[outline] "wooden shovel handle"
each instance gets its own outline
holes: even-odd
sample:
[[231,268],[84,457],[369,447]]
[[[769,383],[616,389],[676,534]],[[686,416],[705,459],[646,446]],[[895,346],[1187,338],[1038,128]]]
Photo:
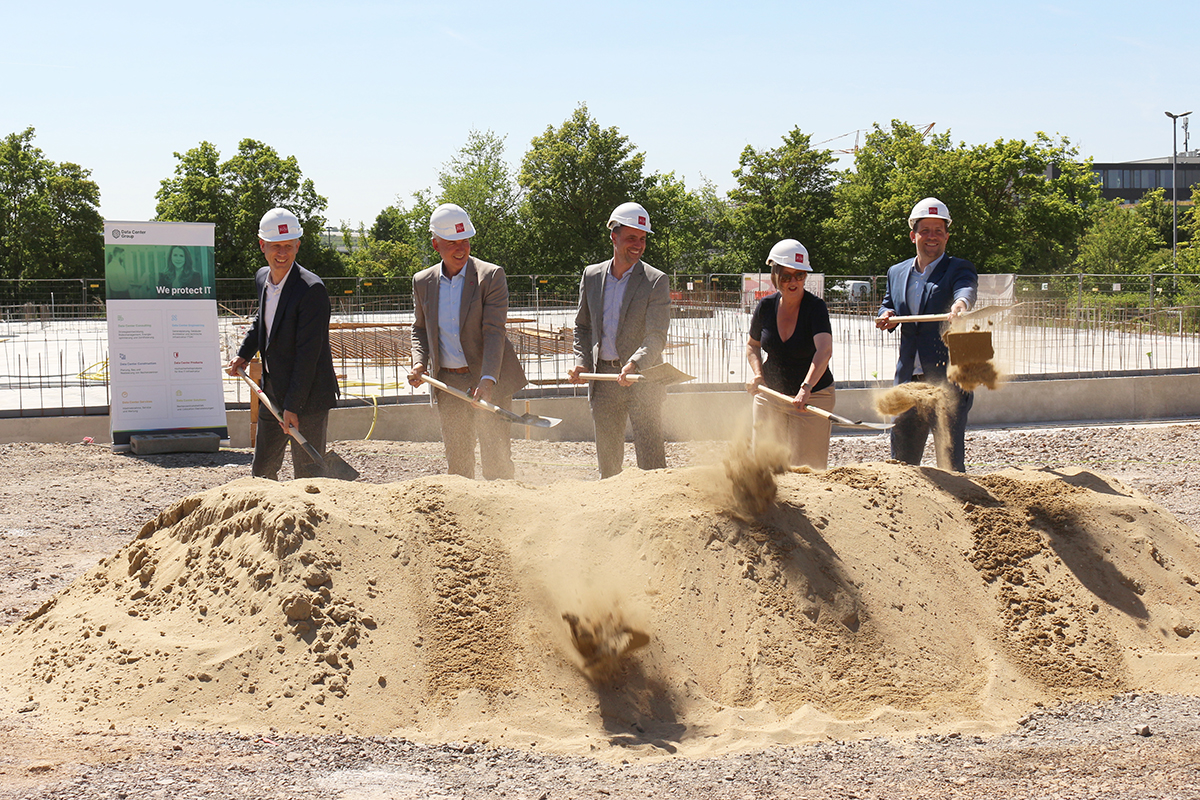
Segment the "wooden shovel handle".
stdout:
[[950,319],[950,314],[947,313],[943,314],[933,314],[900,316],[892,316],[887,319],[888,323],[930,322],[947,321]]
[[[579,377],[584,380],[591,381],[617,381],[620,376],[615,373],[580,373]],[[644,379],[644,375],[637,373],[632,373],[626,376],[631,381],[635,382]]]
[[[237,371],[240,376],[253,390],[258,398],[282,425],[284,421],[281,414],[266,394],[249,376],[243,367],[238,367]],[[302,447],[324,473],[326,470],[324,459],[311,443],[303,436],[297,427],[288,427],[287,431]]]

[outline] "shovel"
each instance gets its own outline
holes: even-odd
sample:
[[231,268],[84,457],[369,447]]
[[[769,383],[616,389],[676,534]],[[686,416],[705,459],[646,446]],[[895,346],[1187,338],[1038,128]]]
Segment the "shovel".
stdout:
[[[994,358],[991,330],[973,330],[971,331],[948,331],[942,335],[949,352],[950,364],[961,366],[982,365]],[[896,323],[943,322],[950,320],[950,315],[946,313],[902,316],[891,316],[888,321]],[[959,315],[958,319],[969,320],[973,318],[989,316],[1000,309],[993,307],[982,307],[974,311]]]
[[[851,420],[807,403],[803,408],[810,412],[815,413],[828,419],[839,426],[865,428],[876,430],[887,430],[893,427],[893,423],[876,423]],[[760,385],[755,387],[757,392],[768,398],[786,404],[795,410],[792,404],[794,398],[764,386]]]
[[[940,314],[927,314],[890,317],[888,321],[898,323],[910,323],[948,321],[952,316],[948,313]],[[957,315],[959,319],[968,320],[975,318],[990,316],[1008,308],[997,306],[983,306],[975,310]]]
[[[664,386],[674,385],[693,380],[694,376],[688,375],[667,362],[664,362],[647,368],[644,372],[634,373],[627,376],[630,381],[645,381]],[[619,380],[619,375],[614,373],[581,373],[579,377],[588,381],[615,381]]]
[[[288,432],[305,451],[314,462],[323,476],[341,480],[352,481],[358,478],[360,473],[331,450],[326,453],[324,457],[306,439],[297,428],[288,428]],[[260,402],[264,404],[276,419],[282,424],[283,420],[281,414],[260,387],[248,376],[243,367],[239,367],[237,371],[240,376],[255,392]]]
[[550,428],[559,424],[561,419],[550,417],[544,417],[531,414],[518,415],[513,412],[473,396],[468,393],[450,386],[426,375],[422,374],[420,380],[447,393],[465,401],[479,408],[493,413],[510,422],[531,427]]

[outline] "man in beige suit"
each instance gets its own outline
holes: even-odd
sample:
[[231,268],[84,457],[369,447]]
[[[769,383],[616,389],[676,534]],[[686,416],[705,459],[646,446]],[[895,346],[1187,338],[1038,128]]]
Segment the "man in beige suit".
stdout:
[[[407,380],[416,387],[424,374],[508,410],[514,393],[528,382],[505,329],[508,310],[508,288],[502,267],[470,257],[470,238],[476,232],[465,210],[455,204],[442,204],[431,214],[432,245],[443,261],[413,276],[415,319],[413,327],[413,366]],[[449,394],[430,387],[438,409],[449,472],[474,479],[477,432],[484,479],[513,478],[514,468],[511,456],[511,423]]]
[[646,470],[666,467],[661,417],[665,388],[643,381],[631,381],[627,376],[661,363],[670,319],[669,278],[662,272],[641,261],[650,229],[649,215],[643,206],[627,201],[613,211],[608,224],[613,247],[613,259],[586,267],[581,280],[579,304],[574,329],[575,364],[568,376],[572,383],[583,383],[581,372],[618,373],[618,381],[593,381],[589,394],[595,431],[599,467],[602,479],[618,474],[622,468],[626,419],[632,424],[638,468]]

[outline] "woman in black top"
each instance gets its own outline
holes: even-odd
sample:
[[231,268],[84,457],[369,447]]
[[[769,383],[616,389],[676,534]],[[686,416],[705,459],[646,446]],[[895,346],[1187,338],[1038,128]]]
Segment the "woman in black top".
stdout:
[[835,403],[834,379],[828,367],[833,349],[832,327],[824,300],[804,291],[805,276],[812,270],[806,248],[797,240],[787,239],[775,244],[767,260],[776,293],[761,299],[752,316],[746,356],[754,376],[746,388],[754,394],[759,384],[793,397],[794,411],[758,395],[754,401],[755,440],[765,435],[789,446],[792,464],[821,469],[827,468],[831,424],[827,418],[803,409],[806,404],[831,411]]

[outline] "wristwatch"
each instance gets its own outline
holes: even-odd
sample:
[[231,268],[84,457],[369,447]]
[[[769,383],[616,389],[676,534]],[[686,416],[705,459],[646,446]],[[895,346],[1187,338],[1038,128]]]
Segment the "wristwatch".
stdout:
[[801,385],[801,389],[807,389],[811,390],[812,387],[810,383],[804,382]]

